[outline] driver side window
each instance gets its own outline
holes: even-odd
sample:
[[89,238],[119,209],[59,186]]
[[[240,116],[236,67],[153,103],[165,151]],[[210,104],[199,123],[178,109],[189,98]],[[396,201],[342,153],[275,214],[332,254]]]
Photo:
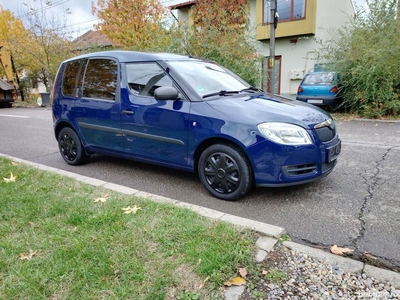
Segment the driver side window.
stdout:
[[172,87],[174,85],[171,79],[167,74],[158,64],[154,63],[132,63],[126,65],[126,69],[128,82],[130,91],[135,95],[146,96],[154,97],[154,91],[159,87],[163,86],[167,86]]

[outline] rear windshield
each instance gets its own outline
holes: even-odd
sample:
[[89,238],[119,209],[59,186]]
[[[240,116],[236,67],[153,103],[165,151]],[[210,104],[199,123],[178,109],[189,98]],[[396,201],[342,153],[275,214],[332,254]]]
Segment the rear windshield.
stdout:
[[334,81],[336,79],[335,77],[335,73],[330,72],[328,73],[323,73],[307,74],[304,79],[303,84],[313,85],[317,84],[322,85],[331,85]]

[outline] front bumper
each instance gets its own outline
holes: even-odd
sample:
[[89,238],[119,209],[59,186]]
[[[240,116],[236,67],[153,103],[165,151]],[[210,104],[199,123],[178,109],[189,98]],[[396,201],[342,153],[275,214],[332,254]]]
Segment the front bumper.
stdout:
[[341,150],[340,151],[341,140],[336,136],[334,139],[326,143],[303,146],[292,146],[278,145],[266,140],[258,144],[251,149],[253,157],[253,166],[256,186],[263,187],[279,187],[303,184],[315,181],[323,178],[332,172],[337,163],[337,159]]

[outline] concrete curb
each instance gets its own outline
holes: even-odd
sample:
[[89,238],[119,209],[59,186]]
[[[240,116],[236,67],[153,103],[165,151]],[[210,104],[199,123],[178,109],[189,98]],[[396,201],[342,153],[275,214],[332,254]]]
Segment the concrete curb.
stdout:
[[[128,195],[132,195],[149,199],[161,203],[170,204],[189,209],[201,215],[212,219],[225,221],[237,226],[246,227],[265,235],[265,237],[260,237],[256,244],[260,250],[255,257],[257,261],[262,261],[274,247],[278,240],[285,232],[284,228],[228,214],[207,208],[165,197],[145,192],[119,185],[100,180],[55,168],[32,162],[0,153],[0,157],[4,157],[16,162],[25,164],[33,167],[37,169],[54,173],[72,178],[78,181],[98,187],[102,187]],[[383,282],[389,282],[396,288],[400,288],[400,273],[379,268],[367,265],[362,262],[332,254],[321,250],[289,241],[284,241],[283,245],[289,248],[306,254],[312,257],[325,261],[333,266],[337,266],[346,272],[364,272],[369,276]],[[239,291],[236,290],[231,292],[236,295],[229,299],[235,299]]]
[[400,289],[400,273],[388,270],[375,267],[353,259],[340,256],[329,253],[322,250],[313,248],[311,247],[288,241],[287,241],[282,244],[290,249],[299,251],[317,259],[322,260],[328,263],[333,266],[336,266],[346,272],[353,273],[364,273],[368,276],[378,280],[382,282],[390,282],[395,288]]
[[224,221],[231,223],[235,225],[249,228],[270,237],[273,237],[277,239],[285,232],[284,228],[264,223],[227,214],[222,212],[207,208],[165,197],[141,191],[112,183],[77,174],[51,167],[2,154],[0,156],[7,158],[16,162],[26,164],[43,171],[47,171],[75,179],[75,180],[98,187],[103,187],[123,194],[146,198],[156,202],[175,205],[180,207],[189,209],[201,215],[212,219]]

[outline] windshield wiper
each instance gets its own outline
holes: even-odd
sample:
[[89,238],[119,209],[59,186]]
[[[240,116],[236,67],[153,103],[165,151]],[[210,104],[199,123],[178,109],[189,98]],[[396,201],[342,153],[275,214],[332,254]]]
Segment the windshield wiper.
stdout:
[[221,90],[221,91],[208,94],[202,96],[202,99],[204,99],[208,97],[217,96],[224,96],[230,94],[237,94],[241,92],[239,91],[231,91]]
[[251,93],[260,92],[264,92],[260,89],[256,88],[252,86],[247,87],[239,91],[231,91],[221,90],[221,91],[208,94],[202,96],[203,99],[208,97],[215,96],[224,96],[230,94],[237,94],[245,92],[253,92]]
[[257,88],[253,86],[250,86],[246,88],[241,90],[240,92],[263,92],[262,90]]

